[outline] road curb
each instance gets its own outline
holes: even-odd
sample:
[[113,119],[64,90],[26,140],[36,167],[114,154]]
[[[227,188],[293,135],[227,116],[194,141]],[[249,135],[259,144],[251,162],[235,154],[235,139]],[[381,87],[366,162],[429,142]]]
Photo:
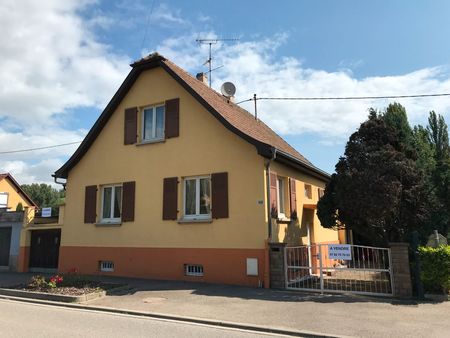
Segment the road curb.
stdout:
[[306,331],[290,330],[249,324],[215,320],[166,314],[151,312],[144,312],[107,307],[93,306],[89,305],[42,300],[18,297],[4,295],[0,295],[0,299],[37,304],[44,305],[58,306],[61,307],[108,313],[128,315],[158,319],[198,324],[249,331],[277,334],[298,337],[309,337],[307,338],[320,337],[332,338],[335,337],[345,337],[341,336],[331,335]]

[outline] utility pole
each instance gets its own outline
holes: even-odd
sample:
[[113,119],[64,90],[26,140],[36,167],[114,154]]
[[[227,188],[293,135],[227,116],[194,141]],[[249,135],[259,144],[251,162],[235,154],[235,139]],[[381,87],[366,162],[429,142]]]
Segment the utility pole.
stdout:
[[209,57],[207,61],[204,64],[208,63],[209,70],[208,71],[209,84],[210,88],[211,86],[212,80],[211,82],[212,74],[211,76],[212,71],[221,67],[221,66],[214,69],[212,69],[212,45],[224,41],[236,41],[240,39],[234,38],[225,38],[223,39],[196,39],[196,41],[200,44],[208,44],[209,46]]
[[257,120],[257,96],[255,93],[253,98],[254,102],[254,106],[255,116],[255,120]]

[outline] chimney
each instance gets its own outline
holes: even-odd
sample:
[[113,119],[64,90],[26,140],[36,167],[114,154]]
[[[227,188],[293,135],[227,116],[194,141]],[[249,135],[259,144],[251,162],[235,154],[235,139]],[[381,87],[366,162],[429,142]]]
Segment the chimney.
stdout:
[[200,74],[199,72],[196,76],[197,79],[207,85],[208,85],[208,78],[206,74],[202,72]]

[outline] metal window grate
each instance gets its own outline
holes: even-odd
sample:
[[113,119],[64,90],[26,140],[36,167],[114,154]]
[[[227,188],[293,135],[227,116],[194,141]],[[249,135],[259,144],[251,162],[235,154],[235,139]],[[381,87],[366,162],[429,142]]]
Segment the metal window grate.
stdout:
[[204,275],[203,270],[203,266],[201,265],[185,264],[185,275],[188,276],[202,276]]
[[103,272],[113,272],[114,270],[114,262],[110,261],[100,261],[100,270]]

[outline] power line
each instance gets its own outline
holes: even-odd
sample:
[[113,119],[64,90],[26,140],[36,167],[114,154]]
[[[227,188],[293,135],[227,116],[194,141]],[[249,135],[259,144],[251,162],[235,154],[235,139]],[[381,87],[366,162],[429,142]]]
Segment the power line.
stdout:
[[[450,96],[450,93],[438,93],[436,94],[427,94],[405,95],[396,95],[374,96],[358,96],[336,97],[257,97],[256,100],[297,100],[309,101],[330,100],[356,100],[379,99],[386,99],[409,98],[418,98],[435,97],[439,97]],[[236,104],[240,104],[246,102],[253,101],[256,99],[254,98],[247,99],[236,103]]]
[[25,152],[34,151],[39,150],[48,149],[65,146],[82,143],[81,142],[83,141],[75,141],[77,142],[73,142],[67,143],[54,145],[42,147],[33,148],[21,149],[20,150],[4,151],[0,152],[0,156],[2,154],[7,154]]

